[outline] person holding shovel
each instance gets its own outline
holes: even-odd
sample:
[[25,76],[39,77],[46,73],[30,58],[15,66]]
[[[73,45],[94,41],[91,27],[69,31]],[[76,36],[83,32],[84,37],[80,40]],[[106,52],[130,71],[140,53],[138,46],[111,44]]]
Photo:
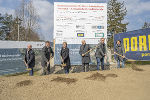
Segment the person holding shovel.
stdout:
[[35,65],[35,54],[33,50],[32,49],[32,45],[29,44],[27,47],[27,50],[25,52],[25,60],[24,61],[27,68],[28,71],[29,69],[29,75],[32,76],[33,76],[33,69]]
[[104,70],[104,58],[106,55],[106,50],[105,39],[103,38],[101,38],[100,43],[99,42],[97,49],[96,50],[95,57],[96,55],[97,65],[97,70],[100,70],[100,66],[99,68],[101,62],[101,70]]
[[63,45],[61,49],[60,56],[61,54],[61,59],[62,61],[61,62],[63,66],[61,67],[63,67],[66,74],[70,73],[69,72],[70,67],[71,69],[70,61],[69,52],[69,48],[67,46],[67,42],[63,42]]
[[85,72],[89,71],[89,64],[91,60],[90,59],[90,53],[88,52],[90,49],[89,45],[85,43],[87,42],[84,40],[82,40],[82,46],[81,44],[79,53],[82,57],[82,63],[83,71]]
[[42,49],[42,54],[41,63],[43,70],[43,71],[42,75],[46,75],[50,74],[50,60],[52,56],[53,58],[54,54],[54,53],[51,47],[50,48],[50,43],[51,42],[47,41],[46,40],[45,45]]
[[122,45],[120,40],[117,40],[115,48],[114,52],[115,50],[114,54],[116,55],[117,67],[120,68],[120,62],[122,62],[122,68],[126,67],[124,66],[125,60],[125,56],[123,55],[125,55],[123,46]]

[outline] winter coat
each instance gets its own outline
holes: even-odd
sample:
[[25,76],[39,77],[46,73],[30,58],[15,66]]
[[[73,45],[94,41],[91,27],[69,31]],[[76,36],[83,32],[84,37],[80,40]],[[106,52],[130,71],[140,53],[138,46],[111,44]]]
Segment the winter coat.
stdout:
[[69,48],[65,47],[67,48],[63,48],[62,46],[60,54],[62,58],[63,59],[65,64],[66,64],[66,67],[70,68],[71,67],[69,53]]
[[96,51],[95,56],[98,58],[103,58],[105,56],[106,52],[106,46],[104,42],[104,44],[100,43],[99,43],[97,48]]
[[[81,44],[79,53],[82,57],[82,64],[85,63],[90,63],[91,59],[90,61],[90,53],[88,53],[86,54],[85,53],[90,50],[89,44],[84,44],[86,45],[82,45]],[[86,55],[83,56],[81,55],[84,54]]]
[[25,61],[28,66],[28,68],[33,68],[35,65],[35,54],[33,50],[31,48],[28,52],[28,50],[25,51]]
[[[124,58],[122,57],[120,57],[125,55],[124,54],[124,50],[121,44],[120,45],[116,44],[115,49],[114,51],[118,54],[120,54],[118,55],[115,55],[116,57],[117,62],[118,60],[123,61]],[[121,55],[122,56],[118,56],[120,55]]]
[[53,56],[54,56],[54,53],[51,47],[47,48],[45,45],[42,49],[42,53],[41,62],[42,67],[48,66],[47,65],[47,63],[50,59],[50,55]]

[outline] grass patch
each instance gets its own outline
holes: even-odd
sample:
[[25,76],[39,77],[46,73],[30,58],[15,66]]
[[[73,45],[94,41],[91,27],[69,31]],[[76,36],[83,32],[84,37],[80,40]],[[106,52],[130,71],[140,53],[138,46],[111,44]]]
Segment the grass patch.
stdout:
[[11,74],[4,75],[4,77],[8,77],[15,76],[23,75],[28,73],[30,72],[27,71],[23,72]]
[[[2,76],[6,77],[19,76],[20,75],[29,76],[29,71],[26,71],[24,72],[17,73],[4,75]],[[41,69],[34,69],[34,76],[39,76],[41,75],[37,72]]]
[[130,61],[126,61],[126,64],[132,64],[134,62],[134,64],[139,65],[150,65],[150,61]]

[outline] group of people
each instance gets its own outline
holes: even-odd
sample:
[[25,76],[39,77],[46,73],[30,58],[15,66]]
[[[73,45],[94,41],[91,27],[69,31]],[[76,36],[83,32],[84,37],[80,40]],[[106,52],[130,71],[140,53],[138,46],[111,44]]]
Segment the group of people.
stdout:
[[[46,40],[45,45],[42,49],[42,53],[41,62],[42,68],[43,70],[42,75],[46,75],[50,74],[50,60],[54,55],[54,53],[50,45],[50,42]],[[96,49],[95,55],[97,63],[97,70],[100,70],[100,64],[101,66],[101,70],[105,70],[104,65],[104,59],[106,55],[106,48],[105,39],[103,38],[101,38],[99,43],[98,44],[95,49]],[[84,72],[90,71],[89,70],[89,63],[91,62],[90,55],[90,53],[91,49],[88,43],[87,45],[85,40],[82,40],[82,43],[80,47],[79,54],[81,55],[82,59],[82,67]],[[62,47],[60,53],[61,59],[61,63],[66,65],[64,67],[63,65],[64,71],[67,75],[68,74],[71,67],[69,53],[69,48],[67,46],[67,42],[63,42]],[[30,69],[29,71],[29,75],[32,76],[33,76],[33,68],[35,65],[35,54],[32,48],[32,45],[28,45],[25,54],[25,65]],[[122,67],[124,67],[124,58],[125,60],[124,50],[120,40],[119,39],[116,43],[115,49],[114,52],[116,55],[117,65],[119,69],[120,67],[120,62],[122,62]]]
[[[50,60],[54,55],[54,53],[51,47],[50,48],[50,43],[51,42],[47,41],[46,40],[45,45],[42,49],[41,63],[42,69],[42,75],[46,75],[50,74]],[[29,75],[32,76],[33,76],[34,72],[33,69],[35,65],[35,54],[33,48],[32,50],[32,45],[29,44],[27,47],[26,51],[25,52],[25,60],[24,61],[26,66],[29,71]]]

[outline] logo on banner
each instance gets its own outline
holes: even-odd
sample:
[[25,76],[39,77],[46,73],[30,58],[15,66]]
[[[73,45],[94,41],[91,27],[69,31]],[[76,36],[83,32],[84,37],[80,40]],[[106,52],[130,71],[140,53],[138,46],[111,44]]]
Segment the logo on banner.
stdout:
[[104,26],[97,26],[97,29],[104,29]]
[[95,33],[95,37],[104,37],[104,33]]
[[77,37],[84,37],[84,33],[77,33]]
[[104,26],[92,26],[92,29],[104,29]]

